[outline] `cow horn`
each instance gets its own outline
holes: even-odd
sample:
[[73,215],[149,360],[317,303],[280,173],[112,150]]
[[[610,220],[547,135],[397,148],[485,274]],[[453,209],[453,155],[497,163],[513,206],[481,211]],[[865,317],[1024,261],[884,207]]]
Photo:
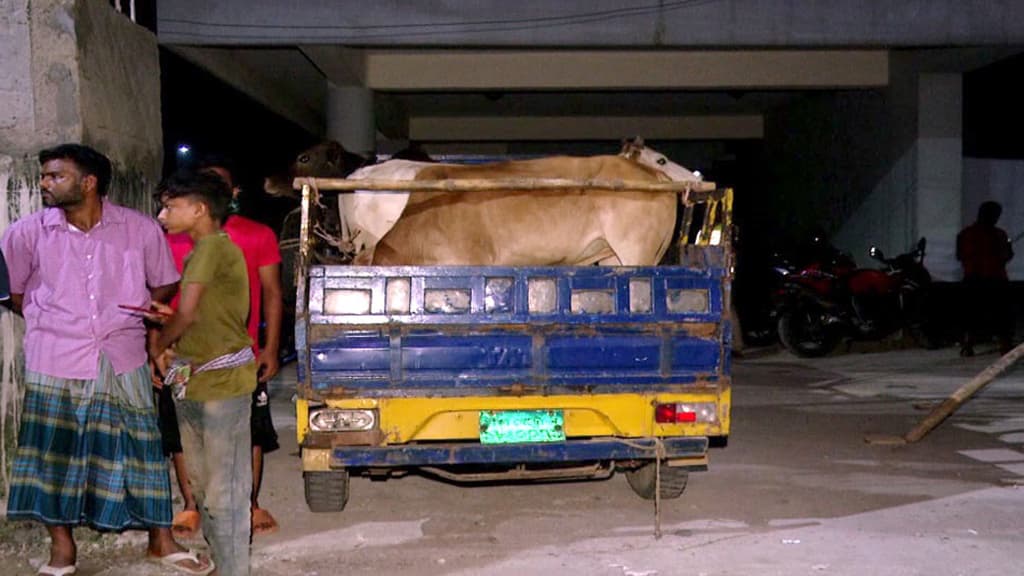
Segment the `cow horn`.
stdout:
[[632,139],[627,138],[623,139],[623,146],[620,154],[625,157],[634,160],[638,158],[641,153],[644,146],[642,137],[637,136]]

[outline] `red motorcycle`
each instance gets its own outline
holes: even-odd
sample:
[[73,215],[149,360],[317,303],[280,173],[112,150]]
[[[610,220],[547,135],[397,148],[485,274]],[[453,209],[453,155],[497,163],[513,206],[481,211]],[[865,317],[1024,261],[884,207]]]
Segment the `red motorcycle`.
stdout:
[[776,271],[782,275],[780,285],[775,294],[773,308],[779,339],[786,348],[801,357],[818,357],[830,353],[842,339],[878,340],[904,328],[921,344],[930,347],[933,343],[926,312],[931,278],[923,264],[926,242],[922,237],[913,250],[890,259],[873,246],[869,255],[883,264],[883,269],[855,268],[849,258],[825,263],[815,262],[802,268],[776,267]]

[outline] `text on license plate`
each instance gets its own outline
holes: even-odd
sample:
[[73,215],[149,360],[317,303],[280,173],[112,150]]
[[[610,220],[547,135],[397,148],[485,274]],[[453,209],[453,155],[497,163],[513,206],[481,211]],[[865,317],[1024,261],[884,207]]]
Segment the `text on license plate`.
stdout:
[[565,441],[564,415],[562,410],[514,410],[512,411],[480,411],[480,442],[484,444],[494,444]]

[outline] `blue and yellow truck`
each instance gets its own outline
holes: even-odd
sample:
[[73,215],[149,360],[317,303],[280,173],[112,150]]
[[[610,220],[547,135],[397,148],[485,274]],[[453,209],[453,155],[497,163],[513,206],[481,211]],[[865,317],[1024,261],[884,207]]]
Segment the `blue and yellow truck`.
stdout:
[[303,188],[303,214],[298,275],[296,346],[298,354],[297,426],[307,506],[314,512],[342,511],[347,502],[351,475],[387,477],[415,469],[457,482],[606,477],[621,471],[637,494],[646,499],[674,498],[683,494],[690,472],[707,469],[709,447],[725,445],[730,429],[730,373],[731,189],[683,193],[679,241],[672,264],[648,267],[360,266],[316,264],[310,232],[319,186],[310,179]]

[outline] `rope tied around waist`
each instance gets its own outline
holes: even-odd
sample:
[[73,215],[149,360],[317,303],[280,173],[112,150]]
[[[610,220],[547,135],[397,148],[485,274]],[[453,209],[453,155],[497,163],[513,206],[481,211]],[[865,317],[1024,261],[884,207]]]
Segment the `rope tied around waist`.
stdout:
[[183,359],[175,359],[164,378],[164,385],[171,386],[174,398],[178,400],[184,400],[188,382],[193,375],[214,370],[234,368],[243,366],[255,360],[255,356],[251,347],[246,347],[237,351],[219,356],[197,367],[193,368],[191,363]]

